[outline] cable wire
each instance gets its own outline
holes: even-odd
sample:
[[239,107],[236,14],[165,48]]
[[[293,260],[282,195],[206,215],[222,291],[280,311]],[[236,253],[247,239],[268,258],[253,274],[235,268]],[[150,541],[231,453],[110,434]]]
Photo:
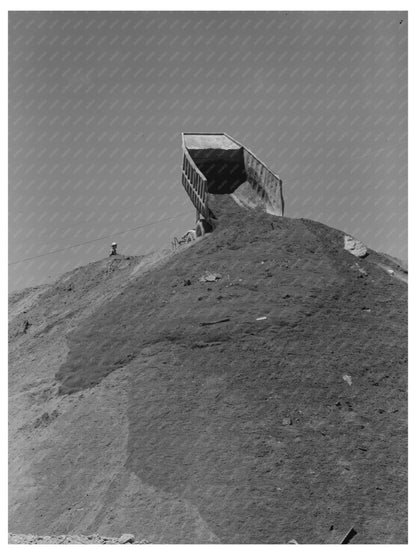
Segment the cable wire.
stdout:
[[119,232],[93,239],[85,241],[80,243],[74,244],[58,249],[41,254],[36,255],[15,261],[8,263],[9,266],[28,261],[38,258],[57,253],[84,245],[88,244],[102,240],[111,238],[115,236],[124,234],[128,232],[143,228],[177,218],[178,216],[189,214],[189,212],[185,212],[174,216],[156,221],[145,224],[124,230]]

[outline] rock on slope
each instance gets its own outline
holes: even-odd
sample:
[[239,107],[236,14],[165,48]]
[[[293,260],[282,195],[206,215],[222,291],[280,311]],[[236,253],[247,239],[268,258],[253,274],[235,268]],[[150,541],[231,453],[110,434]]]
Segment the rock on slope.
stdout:
[[[73,534],[117,536],[127,532],[152,542],[286,543],[293,537],[300,543],[334,543],[353,525],[357,543],[403,543],[407,541],[407,337],[407,287],[378,265],[392,262],[372,251],[360,261],[343,249],[343,233],[313,221],[282,218],[242,209],[225,196],[210,202],[219,222],[214,233],[152,266],[134,258],[96,263],[69,273],[54,284],[12,296],[10,308],[10,409],[9,531],[18,534],[56,535]],[[207,271],[222,275],[214,282],[202,282],[198,279]]]

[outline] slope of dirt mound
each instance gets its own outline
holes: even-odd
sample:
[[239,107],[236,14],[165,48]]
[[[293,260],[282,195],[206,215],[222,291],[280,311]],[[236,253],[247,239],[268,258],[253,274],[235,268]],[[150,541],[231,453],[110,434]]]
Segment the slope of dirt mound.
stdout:
[[[92,533],[116,536],[126,529],[153,542],[285,543],[294,537],[299,543],[332,543],[354,524],[357,543],[403,543],[407,539],[406,448],[406,359],[407,287],[377,266],[386,258],[372,251],[360,261],[343,249],[343,233],[313,221],[282,218],[240,208],[229,197],[212,198],[209,204],[219,221],[215,232],[159,264],[158,269],[144,274],[131,272],[128,279],[119,279],[119,290],[99,301],[60,334],[59,356],[35,345],[17,350],[27,372],[35,359],[38,377],[25,390],[17,385],[11,409],[22,413],[15,435],[22,450],[14,449],[12,460],[10,532],[43,534]],[[56,300],[57,319],[65,312],[59,283],[48,294]],[[54,332],[38,316],[43,342]],[[13,336],[12,342],[27,341],[30,329]],[[204,281],[206,271],[218,275],[216,281]],[[39,312],[45,303],[39,296],[34,302]],[[27,399],[29,392],[36,403],[38,415]]]
[[87,536],[77,535],[47,536],[42,536],[9,534],[8,543],[11,544],[87,544],[143,544],[150,543],[145,540],[137,540],[133,535],[127,534],[123,535],[118,538],[104,537],[97,535],[91,535]]

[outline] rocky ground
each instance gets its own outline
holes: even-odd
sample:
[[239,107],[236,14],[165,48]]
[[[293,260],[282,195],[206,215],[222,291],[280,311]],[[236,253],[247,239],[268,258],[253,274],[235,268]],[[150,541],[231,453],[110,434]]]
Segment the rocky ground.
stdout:
[[344,249],[344,233],[315,222],[276,217],[244,210],[225,197],[210,201],[219,223],[214,233],[172,254],[166,252],[153,258],[125,257],[104,260],[69,273],[52,285],[21,291],[10,298],[9,433],[9,532],[17,534],[119,538],[126,530],[153,543],[286,543],[293,539],[300,543],[336,543],[352,526],[356,532],[350,543],[405,543],[407,539],[407,291],[405,269],[395,260],[369,250],[365,258],[356,258]]
[[132,534],[124,534],[118,538],[106,537],[95,535],[84,536],[80,535],[43,536],[15,534],[9,534],[9,544],[127,544],[145,544],[150,542],[144,540],[138,541]]

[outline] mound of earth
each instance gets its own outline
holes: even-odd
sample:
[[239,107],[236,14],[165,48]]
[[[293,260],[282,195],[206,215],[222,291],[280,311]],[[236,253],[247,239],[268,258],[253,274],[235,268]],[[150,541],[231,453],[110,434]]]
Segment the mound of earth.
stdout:
[[336,543],[352,525],[357,533],[351,543],[405,543],[407,539],[407,286],[396,275],[393,261],[369,249],[366,258],[358,259],[344,249],[344,233],[313,221],[283,218],[241,208],[226,196],[210,198],[210,205],[219,222],[213,233],[175,252],[149,258],[123,257],[101,261],[68,273],[54,284],[23,291],[10,298],[9,531],[15,534],[120,536],[125,530],[154,543],[286,543],[293,538],[300,543]]

